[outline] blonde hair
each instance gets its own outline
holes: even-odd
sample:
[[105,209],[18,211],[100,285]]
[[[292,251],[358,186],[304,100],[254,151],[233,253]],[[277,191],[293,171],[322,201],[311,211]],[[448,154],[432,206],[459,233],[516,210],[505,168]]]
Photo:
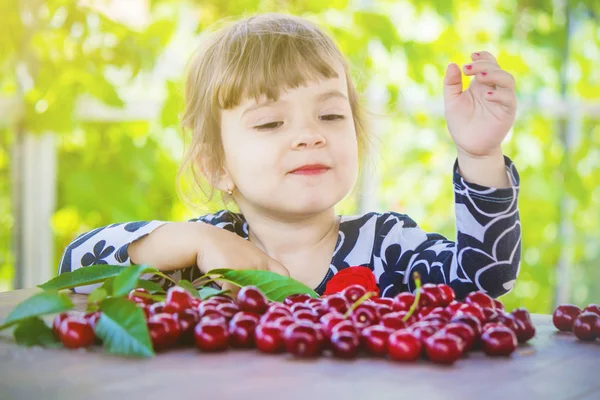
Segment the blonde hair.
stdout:
[[[365,131],[364,114],[359,101],[359,96],[351,78],[348,65],[343,55],[332,39],[311,22],[295,16],[272,13],[267,13],[240,20],[215,32],[205,45],[199,48],[190,60],[186,74],[185,91],[185,107],[181,123],[182,131],[191,133],[191,142],[185,153],[178,175],[178,192],[183,201],[194,209],[199,209],[194,199],[197,189],[201,190],[207,198],[206,204],[212,200],[225,160],[220,129],[221,110],[235,108],[244,97],[258,100],[262,95],[272,100],[277,100],[282,90],[297,87],[311,81],[337,77],[333,64],[337,62],[343,66],[346,77],[349,100],[356,132],[359,152],[359,165],[368,153],[369,141]],[[206,193],[202,187],[202,176],[210,184],[210,194]],[[221,192],[225,205],[231,196]]]

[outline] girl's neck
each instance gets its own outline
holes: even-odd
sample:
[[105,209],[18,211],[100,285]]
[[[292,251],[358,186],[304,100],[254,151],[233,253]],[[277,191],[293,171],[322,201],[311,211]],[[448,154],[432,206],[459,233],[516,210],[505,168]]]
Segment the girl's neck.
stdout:
[[249,227],[249,240],[270,256],[285,265],[286,260],[292,260],[296,256],[304,256],[312,252],[331,247],[331,241],[336,242],[339,229],[339,217],[335,215],[334,209],[330,208],[324,212],[307,217],[293,220],[275,218],[269,215],[255,212],[243,212]]

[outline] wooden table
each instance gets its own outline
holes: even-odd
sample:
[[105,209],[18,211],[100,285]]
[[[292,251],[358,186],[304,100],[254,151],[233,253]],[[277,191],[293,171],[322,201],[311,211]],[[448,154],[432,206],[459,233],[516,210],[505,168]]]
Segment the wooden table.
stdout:
[[[403,364],[383,359],[367,358],[345,361],[325,357],[314,360],[297,360],[288,355],[266,355],[254,350],[233,350],[219,354],[205,354],[192,349],[172,350],[150,359],[132,359],[104,354],[100,347],[89,350],[27,348],[15,345],[10,328],[0,333],[0,399],[151,399],[155,398],[264,399],[420,399],[586,399],[600,399],[600,340],[590,343],[579,342],[570,334],[559,333],[552,325],[550,316],[535,314],[533,318],[537,331],[536,337],[508,358],[491,358],[480,352],[473,352],[452,366],[439,366],[423,360],[415,363]],[[4,320],[15,305],[34,294],[37,288],[0,293],[0,321]],[[78,309],[83,309],[86,299],[85,295],[72,295]]]

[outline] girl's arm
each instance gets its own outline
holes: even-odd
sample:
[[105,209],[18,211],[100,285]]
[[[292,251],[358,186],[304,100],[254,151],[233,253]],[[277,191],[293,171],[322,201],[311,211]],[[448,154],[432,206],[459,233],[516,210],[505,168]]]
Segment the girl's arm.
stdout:
[[[165,271],[175,279],[189,279],[195,268],[189,268],[183,272],[178,270],[196,265],[196,259],[203,233],[207,226],[205,223],[191,222],[169,223],[165,221],[140,221],[138,222],[120,223],[98,228],[79,236],[67,246],[60,261],[59,274],[72,271],[87,266],[101,264],[128,266],[135,264],[148,264],[160,270]],[[73,289],[78,293],[89,293],[101,284],[94,284]]]
[[505,170],[511,184],[509,188],[496,189],[469,183],[458,173],[456,164],[454,168],[454,182],[457,241],[453,242],[438,234],[424,232],[406,215],[390,213],[379,234],[385,237],[375,252],[375,262],[381,262],[384,271],[379,280],[382,296],[389,297],[403,291],[414,291],[415,287],[412,277],[412,272],[416,271],[420,273],[423,283],[445,283],[451,286],[459,299],[474,291],[483,291],[495,298],[512,290],[519,272],[521,253],[521,227],[518,209],[519,176],[510,159],[505,157]]

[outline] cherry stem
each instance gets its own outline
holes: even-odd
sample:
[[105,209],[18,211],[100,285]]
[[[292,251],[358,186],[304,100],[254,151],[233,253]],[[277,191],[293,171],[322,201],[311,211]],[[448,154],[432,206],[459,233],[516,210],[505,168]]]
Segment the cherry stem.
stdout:
[[154,274],[164,278],[168,280],[174,284],[175,284],[176,286],[177,282],[167,275],[161,272],[154,272]]
[[352,304],[344,315],[344,319],[348,318],[352,311],[358,307],[361,303],[378,293],[370,291],[366,293]]
[[[193,281],[192,284],[195,288],[203,287],[204,286],[208,283],[215,282],[215,281],[220,279],[224,276],[220,275],[216,277],[211,279],[208,274],[204,274],[198,278]],[[207,280],[204,282],[202,281]]]
[[162,301],[165,299],[165,295],[155,295],[147,293],[141,292],[136,291],[135,294],[136,297],[146,298],[147,299],[151,299],[155,301]]
[[416,287],[415,291],[416,291],[415,299],[413,303],[407,313],[402,319],[403,322],[406,322],[413,314],[417,308],[419,302],[421,289],[421,282],[420,275],[418,272],[414,272],[413,277]]

